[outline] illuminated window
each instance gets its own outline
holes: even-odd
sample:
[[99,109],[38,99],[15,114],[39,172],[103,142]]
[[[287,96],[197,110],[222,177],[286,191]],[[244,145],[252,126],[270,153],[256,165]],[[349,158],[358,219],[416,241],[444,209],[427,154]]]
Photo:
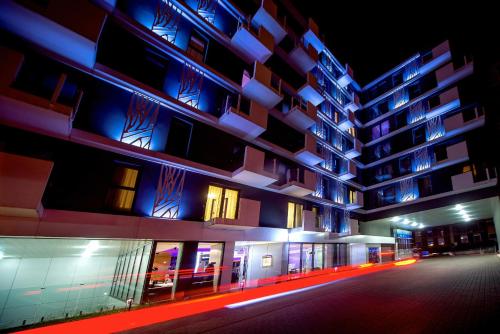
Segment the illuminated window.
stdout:
[[139,170],[135,168],[121,166],[117,166],[114,172],[111,186],[108,192],[107,201],[108,207],[115,210],[124,211],[130,211],[132,207],[135,195]]
[[205,59],[206,50],[207,42],[206,38],[204,37],[199,33],[195,30],[194,30],[190,38],[189,44],[188,45],[187,52],[192,58],[201,63],[203,63]]
[[354,127],[352,127],[348,129],[348,132],[351,136],[356,137],[356,132]]
[[207,221],[211,220],[214,218],[219,218],[236,219],[236,215],[238,203],[239,192],[236,190],[223,188],[221,187],[210,185],[208,190],[207,199],[205,210],[204,220]]
[[471,171],[471,167],[470,165],[467,165],[463,166],[463,168],[462,173],[466,173]]
[[287,224],[287,228],[297,228],[302,226],[302,220],[303,206],[304,205],[291,202],[288,202],[288,209]]
[[349,191],[349,202],[352,203],[357,203],[357,195],[356,191],[350,190]]

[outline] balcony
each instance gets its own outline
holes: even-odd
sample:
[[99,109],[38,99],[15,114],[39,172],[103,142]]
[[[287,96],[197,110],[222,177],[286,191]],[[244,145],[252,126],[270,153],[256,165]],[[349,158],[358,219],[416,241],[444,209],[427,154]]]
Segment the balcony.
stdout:
[[444,92],[437,97],[439,103],[435,106],[429,106],[432,108],[426,113],[425,118],[429,119],[434,117],[445,113],[460,106],[460,101],[458,89],[457,87],[454,87]]
[[357,209],[363,207],[364,204],[363,193],[359,191],[354,191],[349,201],[346,205],[346,208],[350,210],[353,209]]
[[257,11],[252,18],[252,22],[258,26],[262,26],[273,36],[274,40],[274,44],[280,43],[286,35],[287,33],[284,27],[286,22],[278,17],[277,7],[272,0],[262,0],[261,5]]
[[240,21],[237,30],[231,39],[231,44],[245,57],[247,61],[252,62],[256,61],[263,63],[271,56],[274,50],[274,40],[272,35],[262,26],[255,31],[254,31],[252,27]]
[[298,96],[299,94],[303,100],[310,102],[316,107],[326,99],[321,95],[319,86],[316,79],[312,73],[308,71],[307,76],[307,80],[305,84],[298,90]]
[[238,213],[236,219],[232,219],[220,217],[214,218],[211,221],[205,222],[205,227],[213,229],[245,230],[259,227],[260,215],[260,210],[261,202],[259,201],[244,198],[240,198],[238,205]]
[[305,133],[305,143],[304,148],[298,151],[294,154],[295,158],[304,163],[310,166],[314,166],[323,161],[323,157],[320,155],[318,151],[316,138],[310,133]]
[[353,93],[352,96],[352,100],[346,103],[345,108],[347,110],[351,112],[354,112],[360,109],[361,104],[360,103],[359,97],[358,95]]
[[435,159],[437,165],[441,168],[450,165],[469,160],[469,156],[468,152],[467,143],[464,141],[446,147],[446,158],[438,161],[435,157],[434,161]]
[[307,210],[303,210],[302,215],[302,224],[300,227],[294,228],[290,231],[293,232],[308,232],[312,233],[316,232],[319,233],[324,232],[324,230],[319,224],[319,218],[314,212]]
[[291,96],[290,99],[290,104],[288,112],[285,113],[285,119],[290,123],[301,130],[305,130],[316,124],[317,108],[309,102],[305,102],[299,97],[295,97]]
[[305,73],[309,72],[315,67],[317,63],[319,58],[318,53],[314,47],[310,43],[306,48],[301,42],[297,42],[295,47],[289,54],[290,59],[295,65],[299,69]]
[[340,173],[339,176],[340,179],[345,181],[356,177],[357,175],[357,168],[355,164],[351,161],[347,161],[346,167],[345,170]]
[[264,169],[265,153],[249,146],[246,146],[245,151],[243,166],[233,172],[232,177],[234,180],[248,185],[261,187],[270,185],[278,180],[279,178],[276,174],[269,172]]
[[303,36],[303,40],[304,40],[306,46],[311,45],[317,50],[318,54],[320,53],[325,49],[325,45],[323,41],[320,37],[319,28],[317,24],[310,17],[308,20],[308,27],[306,31]]
[[92,68],[95,63],[97,44],[102,28],[106,19],[105,11],[86,1],[47,0],[42,2],[30,1],[23,2],[26,6],[14,1],[0,1],[0,19],[3,28],[35,44],[84,66]]
[[475,175],[470,171],[463,173],[451,176],[452,187],[453,191],[464,191],[476,189],[496,185],[497,179],[494,168],[486,168],[477,170],[475,166],[473,168]]
[[43,195],[53,166],[53,162],[0,152],[1,169],[0,178],[0,215],[5,216],[14,216],[38,218],[43,214],[43,208],[41,201]]
[[256,102],[245,98],[240,95],[235,96],[227,96],[227,97],[223,106],[223,113],[219,120],[219,124],[236,132],[241,134],[246,139],[253,139],[257,137],[267,129],[268,111]]
[[308,195],[314,192],[316,187],[316,174],[308,170],[305,170],[298,168],[287,169],[286,175],[286,179],[285,183],[280,186],[277,186],[276,189],[283,194],[295,196],[299,197],[303,197]]
[[[62,93],[66,85],[67,75],[63,73],[59,74],[57,82],[51,89],[50,93],[43,96],[35,95],[23,89],[12,87],[24,62],[24,55],[15,51],[4,48],[0,48],[0,72],[3,73],[0,83],[0,120],[8,125],[37,130],[46,133],[67,136],[70,134],[72,127],[72,121],[78,110],[83,93],[81,90],[76,90],[74,101],[68,102],[67,96],[63,97]],[[69,87],[70,92],[73,88]],[[64,104],[61,100],[65,100]]]
[[423,75],[429,72],[438,66],[447,61],[451,59],[451,55],[450,51],[449,42],[445,41],[432,49],[431,53],[429,54],[430,58],[428,59],[423,59],[424,63],[420,66],[419,73]]
[[464,112],[458,113],[447,118],[443,122],[445,131],[448,135],[452,135],[454,132],[458,132],[465,127],[469,127],[473,128],[477,126],[476,121],[480,121],[480,125],[484,124],[484,115],[481,109],[476,108],[468,111],[467,115],[471,115],[466,119],[468,120],[464,119]]
[[354,145],[352,149],[347,150],[344,154],[348,159],[352,159],[361,155],[362,150],[362,146],[360,141],[359,140],[355,138],[354,141]]
[[437,87],[443,87],[447,85],[452,82],[455,82],[462,79],[467,76],[471,75],[473,72],[473,62],[471,61],[466,63],[461,67],[455,70],[454,64],[450,62],[446,65],[440,68],[435,72],[437,83]]
[[354,112],[349,112],[351,111],[347,112],[347,116],[342,115],[342,117],[339,121],[338,126],[341,130],[345,131],[355,126],[355,116]]
[[242,79],[242,89],[243,95],[255,101],[265,108],[270,109],[276,106],[283,98],[281,91],[281,79],[277,78],[270,70],[259,62],[254,62],[253,76],[250,76],[248,72],[244,71]]
[[352,68],[346,64],[346,72],[337,80],[338,84],[343,88],[347,87],[350,84],[354,81],[354,77]]

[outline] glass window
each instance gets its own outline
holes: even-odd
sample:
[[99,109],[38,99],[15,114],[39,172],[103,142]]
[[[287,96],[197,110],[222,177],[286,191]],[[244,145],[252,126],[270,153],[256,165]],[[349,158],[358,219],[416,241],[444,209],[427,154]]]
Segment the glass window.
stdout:
[[314,268],[315,270],[319,270],[324,268],[324,245],[322,244],[314,244]]
[[300,272],[300,268],[301,258],[300,256],[301,252],[301,244],[299,243],[290,243],[289,245],[288,258],[288,273],[291,274],[296,274]]
[[302,226],[302,218],[303,206],[304,205],[291,202],[288,202],[288,207],[287,224],[287,228],[297,228]]
[[139,173],[138,169],[124,166],[117,166],[113,174],[112,183],[108,192],[107,201],[108,207],[109,207],[115,210],[124,211],[130,211],[132,207],[135,195],[137,183],[138,173]]
[[193,30],[193,32],[190,38],[189,44],[188,45],[187,52],[192,58],[201,63],[203,63],[205,59],[206,49],[207,43],[207,39],[200,34],[200,33],[195,30]]
[[313,270],[313,244],[302,244],[301,260],[302,264],[301,272],[305,273],[309,272]]
[[238,205],[239,191],[231,189],[224,188],[216,186],[210,185],[208,190],[207,199],[205,210],[204,220],[208,221],[214,218],[218,218],[237,219],[236,214]]
[[182,243],[162,242],[157,242],[155,248],[154,257],[149,271],[148,280],[145,293],[145,302],[149,303],[173,299],[177,280],[182,250]]
[[223,248],[223,243],[203,243],[199,242],[196,255],[196,262],[192,284],[192,288],[197,289],[202,293],[206,292],[210,293],[218,291],[217,290],[220,274],[221,263]]

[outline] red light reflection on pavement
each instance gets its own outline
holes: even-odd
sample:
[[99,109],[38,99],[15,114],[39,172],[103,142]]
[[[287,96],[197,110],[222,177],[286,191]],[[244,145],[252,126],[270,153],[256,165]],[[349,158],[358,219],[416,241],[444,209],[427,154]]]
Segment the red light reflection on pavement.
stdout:
[[287,275],[279,276],[272,282],[283,281],[279,284],[275,284],[247,290],[239,291],[186,301],[172,303],[102,316],[41,327],[23,331],[22,333],[70,334],[89,333],[95,334],[102,333],[112,333],[150,325],[190,316],[223,308],[229,305],[241,303],[247,301],[271,296],[339,280],[394,268],[394,266],[408,265],[417,262],[413,259],[402,261],[368,266],[362,265],[355,267],[336,267],[300,275],[301,279],[293,279],[299,275]]

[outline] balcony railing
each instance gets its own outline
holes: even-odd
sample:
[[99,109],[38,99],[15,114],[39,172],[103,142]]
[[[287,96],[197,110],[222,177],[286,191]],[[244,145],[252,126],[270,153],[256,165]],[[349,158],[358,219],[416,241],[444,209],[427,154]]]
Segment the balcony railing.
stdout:
[[320,152],[319,152],[316,138],[309,132],[305,134],[305,143],[304,148],[294,153],[295,158],[305,163],[310,166],[314,166],[318,164],[324,160],[324,159]]
[[231,44],[249,61],[257,61],[263,63],[271,56],[274,51],[274,37],[262,26],[255,30],[252,25],[240,20],[236,31],[231,40]]
[[298,94],[306,101],[311,102],[315,106],[317,106],[325,100],[324,96],[320,92],[320,88],[317,81],[315,76],[311,72],[307,72],[307,78],[306,83],[298,90]]
[[222,217],[216,217],[209,221],[205,223],[205,226],[210,228],[217,229],[242,230],[251,229],[259,227],[259,223],[261,202],[245,198],[240,198],[238,205],[238,212],[237,217],[233,219]]
[[[84,92],[80,88],[74,89],[74,83],[68,83],[68,75],[64,73],[59,73],[56,83],[48,90],[36,89],[40,82],[29,82],[18,78],[18,73],[23,69],[24,57],[21,53],[5,48],[0,48],[0,72],[4,74],[0,84],[0,118],[5,122],[14,125],[20,125],[62,135],[69,135],[72,127],[72,123],[77,112]],[[46,72],[41,68],[41,75],[47,78],[52,77],[53,73]],[[66,89],[75,93],[69,95],[65,93]]]
[[280,43],[287,34],[286,29],[286,17],[281,17],[278,15],[278,11],[277,7],[272,0],[261,0],[261,5],[251,20],[258,26],[262,26],[273,36],[275,45],[276,44]]
[[259,150],[249,146],[245,146],[245,152],[243,166],[234,171],[232,175],[232,178],[237,181],[253,186],[267,186],[275,182],[279,179],[279,176],[274,173],[268,171],[264,169],[265,157],[265,153]]
[[242,78],[242,87],[243,95],[257,102],[265,108],[270,109],[276,106],[283,98],[281,91],[281,79],[275,75],[266,67],[259,62],[255,62],[252,75],[245,71]]
[[224,101],[223,108],[223,113],[219,119],[219,123],[228,128],[243,135],[247,139],[252,139],[257,137],[267,129],[267,125],[268,111],[256,102],[246,98],[239,94],[237,95],[228,95]]
[[295,41],[295,46],[289,54],[290,59],[294,63],[296,67],[304,73],[311,71],[317,64],[319,58],[318,53],[314,47],[310,44],[305,48],[303,40]]
[[309,102],[304,101],[300,96],[288,96],[288,101],[282,101],[282,110],[285,114],[285,119],[291,123],[295,126],[303,130],[308,129],[316,123],[317,109]]

